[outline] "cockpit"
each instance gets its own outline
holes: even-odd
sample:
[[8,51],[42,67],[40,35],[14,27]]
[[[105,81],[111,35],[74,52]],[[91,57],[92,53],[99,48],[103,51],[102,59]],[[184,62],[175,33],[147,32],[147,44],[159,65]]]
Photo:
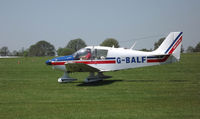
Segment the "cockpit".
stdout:
[[79,50],[73,54],[74,59],[77,60],[98,60],[102,59],[102,60],[106,58],[107,56],[108,50],[103,49],[89,48],[83,48]]
[[77,60],[87,60],[91,59],[91,49],[89,48],[83,48],[79,50],[73,54],[74,59]]

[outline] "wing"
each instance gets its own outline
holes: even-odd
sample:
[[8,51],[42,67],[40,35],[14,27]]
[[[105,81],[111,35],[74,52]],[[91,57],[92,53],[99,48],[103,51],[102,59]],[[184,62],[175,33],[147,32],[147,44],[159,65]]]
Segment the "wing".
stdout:
[[66,61],[65,66],[67,70],[67,71],[74,72],[96,72],[100,71],[100,70],[90,66],[90,65],[82,63],[68,62],[67,63]]

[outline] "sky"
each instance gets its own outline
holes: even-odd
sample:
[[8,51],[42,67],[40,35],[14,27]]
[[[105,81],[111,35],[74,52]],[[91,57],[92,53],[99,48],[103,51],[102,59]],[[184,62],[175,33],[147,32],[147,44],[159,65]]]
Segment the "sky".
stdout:
[[200,0],[0,0],[0,47],[7,46],[10,51],[24,49],[28,48],[32,45],[41,40],[47,41],[54,45],[56,49],[60,47],[65,47],[69,41],[78,38],[80,38],[85,41],[87,45],[98,45],[103,42],[107,38],[114,38],[119,41],[119,46],[129,48],[135,41],[137,42],[135,49],[147,48],[148,49],[153,48],[154,43],[162,37],[166,37],[172,31],[183,31],[183,46],[186,50],[188,46],[195,46],[200,40],[199,36],[200,32]]

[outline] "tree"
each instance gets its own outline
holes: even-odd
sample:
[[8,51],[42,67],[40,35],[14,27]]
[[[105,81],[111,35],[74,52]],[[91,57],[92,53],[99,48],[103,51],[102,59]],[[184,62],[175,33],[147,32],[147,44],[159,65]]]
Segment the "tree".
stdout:
[[49,43],[50,42],[44,41],[40,41],[35,44],[31,46],[30,45],[29,52],[29,56],[54,56],[55,54],[55,50],[54,46]]
[[151,52],[153,50],[151,49],[149,50],[145,48],[144,48],[139,51]]
[[13,57],[14,56],[19,56],[19,52],[15,50],[12,52]]
[[154,50],[156,50],[162,43],[165,39],[165,37],[161,38],[160,37],[159,41],[154,43]]
[[23,56],[26,57],[28,56],[29,52],[30,51],[26,50],[23,52]]
[[8,48],[9,47],[5,46],[1,48],[0,51],[0,55],[3,56],[8,56],[9,52]]
[[74,50],[67,48],[59,48],[57,51],[58,56],[62,56],[69,55],[75,52]]
[[195,52],[200,52],[200,42],[195,46],[194,51]]
[[191,53],[194,52],[194,48],[191,46],[189,46],[186,51],[187,53]]
[[105,40],[99,45],[101,46],[105,46],[112,47],[113,46],[117,48],[119,47],[119,45],[118,41],[113,38],[109,38]]
[[183,45],[181,45],[181,53],[185,52],[184,51]]
[[86,44],[82,39],[78,38],[79,39],[70,40],[66,47],[66,48],[71,49],[74,51],[76,51],[82,48],[86,47]]

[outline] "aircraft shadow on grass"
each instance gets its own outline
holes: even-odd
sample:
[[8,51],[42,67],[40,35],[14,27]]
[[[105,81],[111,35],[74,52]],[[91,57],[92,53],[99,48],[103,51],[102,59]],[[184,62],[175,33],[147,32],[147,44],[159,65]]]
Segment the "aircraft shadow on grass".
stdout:
[[121,81],[126,82],[155,82],[158,80],[141,80],[137,79],[139,80],[124,79],[124,80],[119,79],[113,80],[115,79],[111,80],[103,80],[95,82],[85,83],[86,82],[76,85],[79,86],[98,86],[109,85],[116,82],[123,82]]
[[100,81],[92,82],[88,83],[84,83],[86,82],[76,85],[79,86],[96,86],[109,85],[115,82],[120,82],[124,80],[102,80]]
[[[155,80],[143,79],[139,80],[141,79],[122,79],[124,80],[120,79],[113,79],[109,80],[104,80],[93,82],[88,83],[82,82],[69,82],[72,83],[78,83],[77,87],[78,86],[99,86],[108,85],[112,84],[116,82],[126,82],[141,83],[155,82],[159,82],[161,80]],[[170,82],[186,82],[186,80],[167,80]]]

